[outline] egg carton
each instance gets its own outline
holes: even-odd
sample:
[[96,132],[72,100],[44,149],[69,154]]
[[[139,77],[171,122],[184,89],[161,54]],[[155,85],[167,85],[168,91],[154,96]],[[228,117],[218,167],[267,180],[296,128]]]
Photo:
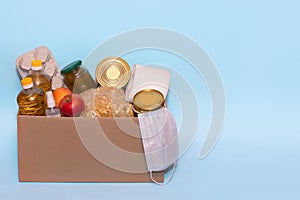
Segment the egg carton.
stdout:
[[38,60],[36,59],[42,60],[45,73],[47,73],[52,79],[52,90],[56,90],[55,89],[63,86],[64,85],[63,78],[60,72],[60,70],[56,62],[52,53],[48,48],[44,46],[40,46],[18,57],[16,61],[17,70],[21,78],[27,77],[31,70],[31,64],[32,60]]

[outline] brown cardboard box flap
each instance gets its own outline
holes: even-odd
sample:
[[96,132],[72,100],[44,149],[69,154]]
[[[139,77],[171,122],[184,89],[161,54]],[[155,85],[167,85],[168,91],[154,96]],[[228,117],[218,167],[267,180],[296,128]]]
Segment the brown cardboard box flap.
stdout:
[[[73,118],[61,117],[57,118],[30,116],[24,116],[18,115],[18,148],[19,170],[19,180],[29,182],[151,182],[150,176],[147,170],[143,147],[137,118]],[[154,173],[154,179],[160,182],[164,181],[164,172]]]

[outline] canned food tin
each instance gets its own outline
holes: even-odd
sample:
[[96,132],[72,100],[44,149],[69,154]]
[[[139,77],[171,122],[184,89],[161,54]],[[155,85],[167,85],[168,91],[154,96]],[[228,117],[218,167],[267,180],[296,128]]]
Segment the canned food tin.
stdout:
[[130,68],[127,62],[121,58],[119,57],[110,57],[103,59],[98,65],[96,69],[96,78],[98,83],[102,86],[108,86],[120,88],[124,87],[128,82],[130,78]]
[[159,91],[152,89],[146,89],[139,92],[134,96],[133,105],[134,111],[137,113],[139,113],[151,111],[161,108],[164,104],[164,96]]

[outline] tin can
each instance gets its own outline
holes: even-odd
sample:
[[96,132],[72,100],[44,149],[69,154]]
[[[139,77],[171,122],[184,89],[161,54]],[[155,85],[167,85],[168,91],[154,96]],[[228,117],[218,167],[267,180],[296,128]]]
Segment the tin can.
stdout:
[[98,83],[102,86],[107,86],[121,88],[125,86],[128,82],[131,74],[129,65],[128,64],[125,60],[119,57],[109,57],[99,61],[101,62],[97,65],[96,72],[96,78]]
[[133,101],[133,108],[136,113],[139,113],[152,111],[160,108],[163,107],[165,102],[164,97],[162,93],[156,90],[152,89],[144,89],[146,90],[142,90],[135,95]]

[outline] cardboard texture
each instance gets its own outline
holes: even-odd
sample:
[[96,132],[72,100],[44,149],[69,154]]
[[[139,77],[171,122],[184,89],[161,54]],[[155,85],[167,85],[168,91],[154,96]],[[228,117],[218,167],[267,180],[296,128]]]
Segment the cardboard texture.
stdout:
[[[137,118],[119,118],[116,120],[113,118],[75,118],[61,117],[57,118],[32,116],[22,116],[17,116],[18,124],[18,161],[19,181],[24,182],[152,182],[146,168],[146,164]],[[160,182],[164,182],[164,172],[158,172],[154,174],[154,179]],[[99,138],[99,134],[95,124],[101,128],[105,134],[103,138]],[[107,141],[111,142],[117,151],[111,150],[111,144],[107,145]],[[128,151],[139,156],[132,158]],[[135,171],[140,173],[131,172],[132,166],[136,167]],[[87,142],[92,145],[87,146],[82,143],[82,141]],[[105,159],[105,163],[101,162],[97,158]],[[80,134],[77,133],[81,129]]]

